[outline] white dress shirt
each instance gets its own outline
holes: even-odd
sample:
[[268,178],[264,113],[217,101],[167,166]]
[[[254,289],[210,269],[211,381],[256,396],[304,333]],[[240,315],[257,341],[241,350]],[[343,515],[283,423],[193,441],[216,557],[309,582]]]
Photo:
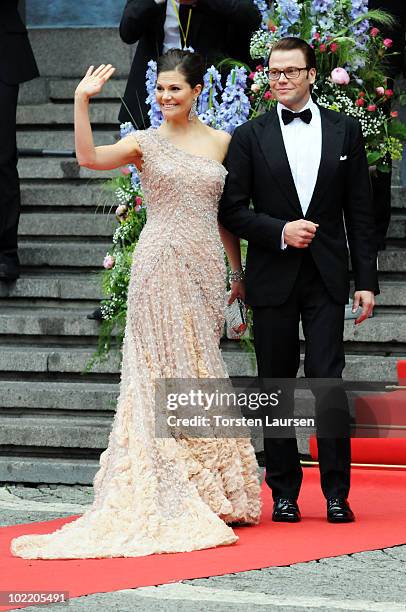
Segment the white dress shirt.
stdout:
[[[181,41],[178,18],[175,11],[172,0],[167,0],[166,15],[164,26],[164,35],[163,52],[165,52],[172,48],[182,48]],[[154,0],[158,4],[163,4],[166,0]],[[180,2],[176,1],[176,5],[179,12],[179,3]]]
[[[284,144],[292,175],[304,217],[310,204],[316,183],[321,158],[322,136],[320,110],[310,97],[307,103],[298,113],[308,108],[312,111],[312,119],[308,125],[301,118],[296,118],[287,125],[284,124],[282,118],[282,109],[287,108],[281,103],[277,103],[277,111],[280,123]],[[282,248],[286,248],[283,238],[283,231],[281,244]]]

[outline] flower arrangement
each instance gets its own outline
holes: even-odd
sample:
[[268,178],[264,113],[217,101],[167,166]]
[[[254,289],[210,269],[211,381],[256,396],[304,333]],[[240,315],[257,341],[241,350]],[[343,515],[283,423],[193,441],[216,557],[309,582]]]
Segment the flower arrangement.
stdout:
[[248,78],[252,81],[250,99],[252,106],[251,118],[270,109],[275,103],[269,87],[266,64],[271,48],[276,41],[285,36],[298,36],[306,40],[315,50],[319,74],[312,92],[320,105],[355,117],[360,121],[365,141],[369,166],[376,166],[381,172],[389,171],[391,160],[400,159],[402,150],[401,139],[406,137],[406,127],[396,119],[398,113],[388,111],[388,102],[395,94],[388,85],[384,70],[385,60],[389,55],[392,44],[391,39],[382,37],[378,27],[371,27],[370,22],[391,24],[393,20],[387,13],[378,10],[368,11],[368,0],[280,0],[267,10],[262,7],[263,25],[254,35],[251,42],[251,56],[262,62]]
[[[211,66],[204,75],[204,87],[198,103],[198,116],[205,124],[232,133],[237,126],[270,109],[275,103],[269,85],[266,65],[272,45],[285,35],[298,36],[308,41],[315,49],[318,67],[318,76],[312,91],[320,105],[356,117],[360,122],[365,140],[369,164],[384,172],[389,170],[391,160],[400,159],[402,150],[401,139],[406,139],[406,127],[397,120],[397,113],[388,111],[389,101],[395,96],[385,77],[384,62],[391,52],[392,40],[382,37],[378,27],[371,27],[370,19],[376,23],[390,24],[392,19],[383,11],[368,11],[366,0],[279,0],[272,3],[272,7],[264,0],[254,0],[263,17],[261,27],[252,37],[250,48],[252,58],[261,62],[250,75],[243,66],[234,66],[229,73],[224,88],[218,68]],[[117,201],[116,215],[119,225],[113,237],[113,244],[103,262],[102,285],[105,298],[101,304],[103,319],[100,331],[98,350],[88,367],[107,356],[110,349],[113,330],[116,329],[117,344],[120,348],[125,326],[127,294],[133,253],[146,218],[146,211],[138,175],[134,166],[128,166],[121,175],[109,182],[109,187],[114,191]],[[152,61],[148,65],[146,80],[151,127],[158,128],[164,119],[155,98],[156,62]],[[249,329],[242,339],[247,349],[253,350],[250,334],[252,323],[248,310]],[[121,131],[122,138],[134,129],[131,124],[122,124]],[[246,245],[242,240],[242,253],[244,261]]]

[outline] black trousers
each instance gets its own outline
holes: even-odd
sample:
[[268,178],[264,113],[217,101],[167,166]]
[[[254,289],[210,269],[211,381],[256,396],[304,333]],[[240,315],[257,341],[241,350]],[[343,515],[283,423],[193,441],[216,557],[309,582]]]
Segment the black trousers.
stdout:
[[18,224],[20,213],[20,191],[17,167],[16,126],[16,114],[19,86],[6,84],[0,81],[0,263],[19,263],[17,251],[18,246],[17,241]]
[[[334,302],[328,293],[308,249],[303,252],[302,264],[292,292],[287,301],[279,306],[253,307],[254,343],[258,366],[259,378],[296,378],[300,362],[299,323],[301,318],[305,340],[305,376],[311,378],[341,378],[345,363],[343,336],[345,306]],[[274,497],[298,498],[303,475],[298,452],[296,437],[274,438],[265,436],[264,443],[266,470],[266,481]],[[322,491],[326,497],[348,497],[350,484],[350,436],[330,437],[320,437],[318,431],[317,438]],[[342,412],[348,415],[348,405],[341,405]],[[345,394],[342,390],[341,399],[346,404]]]

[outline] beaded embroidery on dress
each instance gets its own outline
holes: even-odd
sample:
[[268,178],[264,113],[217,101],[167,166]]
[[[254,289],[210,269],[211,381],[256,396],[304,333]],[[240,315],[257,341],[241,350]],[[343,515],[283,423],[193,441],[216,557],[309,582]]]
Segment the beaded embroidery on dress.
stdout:
[[41,535],[23,535],[11,541],[11,552],[24,558],[78,558],[133,557],[157,553],[190,551],[234,543],[238,538],[227,523],[259,523],[261,507],[257,463],[252,445],[246,438],[156,439],[154,435],[154,378],[228,378],[228,373],[220,352],[219,343],[224,321],[225,269],[223,250],[217,224],[217,209],[227,172],[219,162],[182,151],[153,128],[134,134],[142,149],[144,162],[141,179],[147,205],[147,221],[141,233],[134,256],[128,294],[128,305],[119,398],[107,449],[100,455],[100,466],[94,480],[94,501],[80,517],[52,533]]

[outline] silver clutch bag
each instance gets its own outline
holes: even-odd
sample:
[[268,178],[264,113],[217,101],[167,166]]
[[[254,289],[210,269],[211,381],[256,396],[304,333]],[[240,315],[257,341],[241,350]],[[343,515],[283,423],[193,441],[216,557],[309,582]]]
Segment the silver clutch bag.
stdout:
[[247,328],[247,313],[245,304],[240,298],[236,298],[231,304],[228,304],[228,300],[231,292],[228,292],[224,311],[225,317],[227,338],[232,339],[238,339],[243,335]]

